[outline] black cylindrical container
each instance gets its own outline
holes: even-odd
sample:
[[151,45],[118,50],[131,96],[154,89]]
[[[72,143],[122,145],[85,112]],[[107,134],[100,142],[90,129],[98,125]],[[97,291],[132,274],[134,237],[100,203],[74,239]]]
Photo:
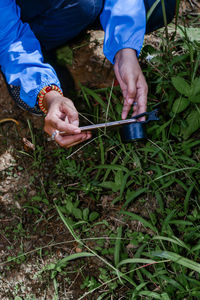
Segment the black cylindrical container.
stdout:
[[134,123],[128,124],[121,127],[120,132],[122,140],[125,143],[132,142],[138,140],[147,138],[146,137],[145,126],[145,122],[136,122]]

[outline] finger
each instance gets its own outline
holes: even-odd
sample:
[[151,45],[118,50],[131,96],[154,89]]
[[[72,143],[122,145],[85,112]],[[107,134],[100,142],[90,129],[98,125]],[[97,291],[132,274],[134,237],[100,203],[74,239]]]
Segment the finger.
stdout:
[[135,99],[136,95],[136,90],[137,92],[136,85],[136,78],[132,77],[134,76],[129,76],[127,80],[127,92],[126,99],[128,104],[131,105],[132,105]]
[[66,132],[66,134],[78,134],[81,132],[79,128],[76,126],[72,124],[67,123],[58,117],[56,114],[52,115],[48,114],[45,119],[45,125],[44,129],[47,133],[51,134],[52,128],[55,130],[62,131]]
[[69,122],[77,127],[79,126],[79,118],[78,113],[73,103],[68,98],[68,101],[63,102],[62,106],[62,110],[67,116],[69,120]]
[[114,67],[115,74],[120,86],[124,99],[126,99],[127,91],[127,87],[126,83],[124,83],[121,77],[119,70],[118,64],[115,64]]
[[67,148],[69,148],[73,146],[83,142],[87,140],[92,136],[90,132],[85,132],[87,133],[82,133],[77,135],[69,136],[64,136],[58,135],[55,137],[55,141],[62,147]]
[[126,119],[131,107],[131,105],[127,103],[126,99],[124,102],[122,113],[122,119]]
[[[137,112],[138,114],[142,114],[142,113],[146,112],[147,108],[147,101],[148,87],[146,83],[145,78],[143,83],[142,86],[142,87],[138,93],[137,101],[138,103],[138,108]],[[138,120],[140,121],[145,121],[145,117],[143,117]]]
[[75,143],[80,143],[86,140],[87,138],[87,134],[83,133],[82,134],[72,135],[67,136],[63,136],[59,134],[56,135],[55,140],[61,147],[65,147],[66,148],[71,147],[69,146]]
[[135,78],[132,76],[130,76],[127,80],[127,87],[126,96],[122,113],[122,119],[125,119],[127,116],[131,108],[131,107],[135,101],[136,95],[136,87]]
[[65,147],[65,148],[69,148],[81,143],[82,142],[83,142],[91,138],[92,135],[90,133],[89,136],[88,134],[86,138],[85,138],[80,142],[76,142]]
[[[132,117],[134,117],[135,116],[143,113],[146,112],[146,106],[143,102],[144,98],[142,97],[141,101],[138,97],[137,102],[137,106],[136,104],[133,108],[133,112]],[[136,119],[139,121],[145,121],[145,116],[143,117]]]
[[138,110],[139,111],[138,99],[136,97],[136,100],[133,104],[133,110],[132,117],[133,117],[139,114]]

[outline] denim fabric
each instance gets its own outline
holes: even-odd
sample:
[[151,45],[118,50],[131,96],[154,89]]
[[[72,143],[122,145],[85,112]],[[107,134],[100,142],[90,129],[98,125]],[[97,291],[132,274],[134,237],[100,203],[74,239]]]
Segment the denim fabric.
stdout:
[[[149,33],[154,31],[164,26],[163,15],[161,0],[154,10],[149,20],[146,25],[146,33]],[[169,24],[172,20],[175,14],[176,4],[176,0],[165,0],[165,7],[167,19],[167,21]],[[155,0],[144,0],[144,1],[146,12],[147,13],[153,4],[154,4]]]
[[73,38],[95,21],[101,11],[103,7],[103,0],[16,0],[17,4],[21,7],[21,17],[23,21],[28,22],[36,36],[40,40],[41,44],[45,50],[49,50],[58,46]]
[[[45,49],[49,50],[58,46],[73,38],[95,21],[98,17],[103,7],[104,0],[17,0],[16,2],[20,7],[22,20],[29,23],[33,31]],[[161,0],[153,12],[150,19],[146,25],[146,34],[164,26]],[[175,11],[176,0],[165,0],[165,4],[168,23],[173,19]],[[144,0],[145,9],[147,13],[155,1],[156,0]]]

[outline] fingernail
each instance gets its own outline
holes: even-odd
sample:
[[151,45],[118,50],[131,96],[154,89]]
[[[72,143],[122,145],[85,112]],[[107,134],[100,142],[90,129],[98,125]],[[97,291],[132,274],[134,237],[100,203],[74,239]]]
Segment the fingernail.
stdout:
[[77,134],[81,132],[81,130],[80,129],[76,129],[75,128],[74,133],[78,133]]
[[73,125],[78,127],[79,125],[79,121],[76,120],[72,122]]
[[125,119],[126,117],[126,113],[122,113],[122,119]]
[[127,103],[128,101],[128,104],[132,104],[133,100],[132,99],[128,99]]

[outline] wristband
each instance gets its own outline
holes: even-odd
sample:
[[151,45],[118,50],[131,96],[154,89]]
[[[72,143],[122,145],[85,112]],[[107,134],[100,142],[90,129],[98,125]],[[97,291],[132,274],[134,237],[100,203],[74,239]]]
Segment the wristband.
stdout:
[[47,86],[45,87],[39,92],[38,97],[38,104],[40,108],[44,114],[48,114],[46,113],[48,112],[46,107],[44,103],[44,98],[47,93],[53,90],[59,92],[63,97],[63,93],[61,89],[57,86],[52,84],[52,85]]

